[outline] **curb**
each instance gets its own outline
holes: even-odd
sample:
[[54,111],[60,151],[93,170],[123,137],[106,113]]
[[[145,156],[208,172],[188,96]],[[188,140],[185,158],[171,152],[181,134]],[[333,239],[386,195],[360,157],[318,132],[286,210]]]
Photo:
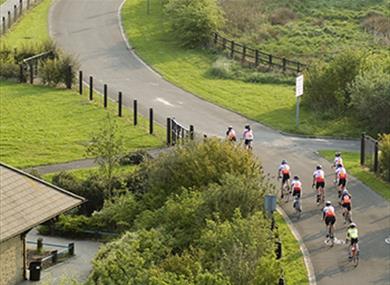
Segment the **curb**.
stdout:
[[277,210],[279,214],[281,214],[283,218],[286,222],[290,230],[299,244],[301,252],[302,252],[306,269],[307,269],[307,274],[309,282],[310,285],[317,285],[313,264],[312,264],[308,250],[305,245],[300,235],[290,219],[283,209],[279,206],[277,206]]

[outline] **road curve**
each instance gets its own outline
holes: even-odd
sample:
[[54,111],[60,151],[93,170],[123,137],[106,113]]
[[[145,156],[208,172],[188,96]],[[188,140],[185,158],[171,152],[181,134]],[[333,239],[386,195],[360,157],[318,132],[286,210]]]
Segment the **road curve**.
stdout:
[[[353,217],[360,227],[361,262],[358,269],[354,269],[347,261],[347,252],[344,246],[338,245],[330,249],[324,243],[325,230],[320,220],[320,209],[314,205],[314,193],[311,187],[311,174],[316,164],[322,163],[327,173],[331,173],[330,165],[313,152],[319,149],[358,149],[357,141],[343,141],[319,139],[307,139],[285,136],[258,123],[253,122],[235,113],[216,106],[186,92],[167,82],[143,63],[127,47],[120,30],[118,10],[123,0],[57,0],[50,13],[50,27],[51,35],[60,47],[78,57],[85,76],[94,75],[96,89],[101,90],[104,83],[108,83],[110,96],[115,99],[118,91],[123,91],[125,105],[130,106],[133,99],[137,99],[141,105],[141,112],[146,114],[148,108],[153,107],[157,121],[164,125],[167,116],[173,116],[186,125],[193,124],[198,132],[223,136],[226,126],[233,125],[238,131],[247,123],[251,124],[256,135],[255,150],[264,165],[265,173],[275,174],[278,164],[283,157],[288,159],[294,173],[299,175],[303,181],[304,188],[303,203],[304,213],[300,221],[292,220],[308,249],[315,273],[317,284],[390,284],[390,246],[383,241],[390,233],[390,204],[352,177],[349,186],[353,196]],[[336,203],[337,199],[330,174],[327,179],[328,198]],[[343,240],[345,233],[345,227],[341,221],[340,209],[338,209],[338,219],[336,237]],[[291,204],[282,206],[291,217]]]

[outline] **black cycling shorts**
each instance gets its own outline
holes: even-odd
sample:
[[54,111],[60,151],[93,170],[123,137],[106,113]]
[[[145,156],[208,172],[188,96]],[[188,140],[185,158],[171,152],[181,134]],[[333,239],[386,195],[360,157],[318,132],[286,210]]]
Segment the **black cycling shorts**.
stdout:
[[350,243],[351,247],[353,244],[357,244],[358,242],[358,238],[351,238]]
[[290,174],[283,174],[282,181],[283,185],[289,178],[290,180]]
[[293,190],[293,194],[291,195],[296,196],[299,198],[301,197],[301,191]]
[[325,218],[325,223],[328,227],[329,224],[334,225],[336,221],[336,220],[335,216],[328,216],[326,217]]
[[343,202],[342,207],[348,209],[346,210],[351,211],[351,204],[349,203],[344,203]]
[[319,189],[320,187],[325,188],[325,182],[316,182],[316,189]]
[[245,139],[244,142],[245,145],[250,145],[252,141],[251,139]]
[[342,186],[345,187],[346,185],[346,180],[344,177],[343,179],[339,179],[339,181],[338,186]]

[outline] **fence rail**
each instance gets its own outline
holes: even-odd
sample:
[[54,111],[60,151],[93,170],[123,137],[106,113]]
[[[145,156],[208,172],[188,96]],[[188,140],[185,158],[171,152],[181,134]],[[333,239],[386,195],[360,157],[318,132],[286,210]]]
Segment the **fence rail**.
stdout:
[[195,139],[194,138],[194,128],[191,124],[188,128],[185,127],[173,118],[167,118],[167,145],[169,146],[173,146],[179,144],[181,144],[187,141]]
[[214,33],[213,37],[212,42],[215,48],[220,49],[227,51],[230,58],[238,60],[251,66],[257,68],[261,66],[265,66],[270,69],[276,68],[280,69],[284,72],[288,72],[299,73],[308,66],[299,62],[290,60],[283,57],[279,57],[247,46],[233,41],[223,37],[217,33]]
[[[34,83],[34,78],[36,78],[38,74],[39,63],[45,60],[54,58],[55,56],[54,51],[46,51],[48,52],[43,52],[39,54],[23,59],[21,63],[19,63],[20,72],[19,79],[20,82],[26,82],[27,78],[26,74],[28,73],[29,81],[30,85]],[[68,87],[69,83],[67,83]]]

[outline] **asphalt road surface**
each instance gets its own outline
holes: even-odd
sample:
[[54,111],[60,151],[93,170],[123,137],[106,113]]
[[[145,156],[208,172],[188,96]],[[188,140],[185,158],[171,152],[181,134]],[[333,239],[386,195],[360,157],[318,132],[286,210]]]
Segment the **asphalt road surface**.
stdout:
[[[347,260],[347,246],[337,245],[330,249],[324,242],[325,236],[325,228],[321,221],[320,208],[315,205],[315,194],[311,187],[311,175],[317,163],[322,163],[327,174],[327,199],[337,202],[336,190],[332,183],[333,178],[329,163],[318,157],[314,152],[319,149],[358,150],[358,141],[344,141],[320,139],[306,139],[282,135],[278,132],[249,120],[242,116],[209,103],[170,84],[144,64],[125,43],[121,33],[118,12],[122,0],[57,0],[52,8],[49,22],[51,35],[62,49],[77,56],[85,76],[93,75],[96,89],[101,90],[104,83],[108,83],[110,96],[115,99],[119,90],[123,92],[124,102],[127,106],[131,106],[132,100],[137,98],[142,113],[146,115],[148,108],[153,107],[158,122],[164,125],[167,117],[174,117],[185,125],[193,124],[197,132],[213,135],[223,136],[227,126],[231,125],[240,132],[245,124],[251,124],[255,134],[254,150],[261,160],[265,171],[274,179],[278,165],[282,159],[288,159],[293,173],[299,175],[303,181],[304,188],[303,201],[303,214],[299,222],[290,217],[308,249],[315,273],[317,284],[390,284],[390,245],[384,242],[390,233],[390,210],[389,203],[352,177],[348,187],[353,196],[353,220],[359,225],[361,255],[359,267],[355,269]],[[342,222],[341,210],[338,206],[337,211],[336,235],[337,239],[344,239],[346,227]],[[292,208],[290,203],[282,206],[291,217]]]

